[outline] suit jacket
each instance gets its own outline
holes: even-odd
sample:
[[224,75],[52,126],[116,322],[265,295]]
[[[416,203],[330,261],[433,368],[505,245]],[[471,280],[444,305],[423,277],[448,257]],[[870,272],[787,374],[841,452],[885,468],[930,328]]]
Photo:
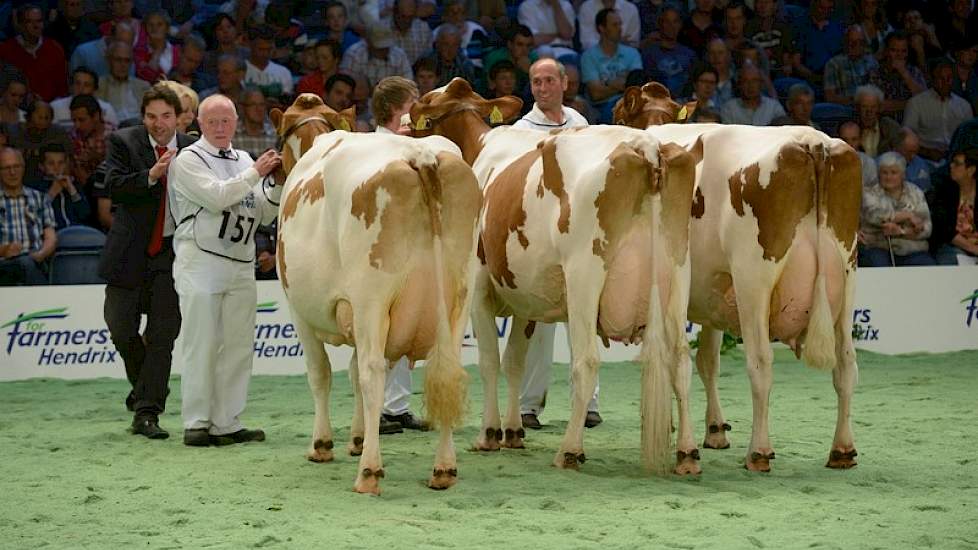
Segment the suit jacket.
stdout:
[[[100,258],[99,274],[108,284],[129,288],[137,288],[142,284],[148,256],[146,252],[158,214],[163,188],[160,184],[148,186],[149,169],[156,163],[156,156],[145,127],[141,125],[119,130],[110,135],[105,178],[106,184],[116,205],[113,222]],[[177,148],[181,149],[193,143],[194,139],[184,134],[177,133]],[[161,253],[167,254],[171,265],[173,260],[173,250],[169,249]]]
[[894,150],[899,146],[901,125],[891,118],[886,116],[881,116],[879,120],[879,125],[880,135],[877,147],[877,156]]

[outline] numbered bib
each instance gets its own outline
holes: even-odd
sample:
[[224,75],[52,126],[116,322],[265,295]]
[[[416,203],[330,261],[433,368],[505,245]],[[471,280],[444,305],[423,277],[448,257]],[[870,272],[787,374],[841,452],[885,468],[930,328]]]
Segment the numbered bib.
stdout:
[[202,209],[195,215],[193,229],[195,242],[200,249],[233,260],[243,262],[253,262],[255,257],[255,247],[253,238],[259,222],[259,216],[253,193],[249,193],[243,200],[233,207],[217,213]]

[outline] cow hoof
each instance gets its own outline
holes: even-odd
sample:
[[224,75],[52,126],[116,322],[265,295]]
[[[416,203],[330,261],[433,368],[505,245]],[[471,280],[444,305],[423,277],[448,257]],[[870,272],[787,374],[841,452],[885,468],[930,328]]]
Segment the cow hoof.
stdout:
[[318,463],[330,462],[335,458],[332,450],[334,446],[332,440],[326,441],[318,439],[314,442],[312,450],[308,451],[306,456],[308,460]]
[[502,430],[489,427],[483,432],[477,440],[473,448],[476,451],[497,451],[501,448],[499,442],[502,436]]
[[383,469],[372,470],[368,468],[364,468],[358,476],[353,489],[356,493],[367,494],[380,495],[380,480],[384,477],[384,473]]
[[554,463],[557,467],[562,469],[579,470],[581,464],[583,464],[586,460],[584,453],[562,452],[564,453],[558,453]]
[[775,459],[775,453],[771,451],[767,453],[753,452],[747,457],[744,467],[750,471],[761,472],[770,472],[770,461]]
[[826,467],[836,469],[849,469],[857,466],[857,462],[855,458],[858,454],[854,448],[846,450],[842,449],[833,449],[831,450],[828,462],[826,463]]
[[457,480],[457,468],[443,469],[435,468],[431,477],[428,483],[428,487],[434,490],[444,490],[453,486]]
[[726,432],[731,430],[731,426],[727,423],[719,424],[710,424],[708,427],[708,432],[704,440],[703,447],[713,449],[726,449],[730,447],[730,442],[726,436]]
[[348,449],[350,456],[361,456],[363,451],[363,437],[354,437],[350,444],[348,444]]
[[700,455],[699,450],[695,448],[687,452],[679,450],[677,453],[677,461],[674,473],[678,475],[699,475],[702,471],[699,464]]
[[523,427],[516,430],[508,429],[505,430],[505,436],[502,445],[503,447],[513,449],[524,449],[525,447],[522,439],[526,436]]

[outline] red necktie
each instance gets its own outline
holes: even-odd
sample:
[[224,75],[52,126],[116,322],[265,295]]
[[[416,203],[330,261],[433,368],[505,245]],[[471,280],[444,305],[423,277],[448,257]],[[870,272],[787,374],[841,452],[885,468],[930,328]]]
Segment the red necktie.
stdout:
[[[148,255],[152,257],[157,255],[161,251],[163,242],[163,231],[165,223],[167,195],[167,181],[165,172],[159,179],[162,189],[160,204],[153,231],[147,250]],[[162,157],[167,151],[167,147],[157,145],[155,149],[158,158]]]

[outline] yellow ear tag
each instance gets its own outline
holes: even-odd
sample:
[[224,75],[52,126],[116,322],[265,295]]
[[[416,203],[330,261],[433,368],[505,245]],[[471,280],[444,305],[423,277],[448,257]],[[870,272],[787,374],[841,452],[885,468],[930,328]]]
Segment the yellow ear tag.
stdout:
[[425,115],[421,114],[415,125],[415,130],[425,130],[427,126],[427,119]]
[[350,132],[351,130],[352,132],[351,127],[349,123],[346,119],[340,119],[339,128],[341,130]]
[[681,121],[686,119],[687,117],[687,110],[686,106],[683,106],[678,113],[676,119],[677,121]]
[[503,116],[498,106],[494,106],[489,116],[490,123],[495,124],[499,124],[503,122]]

